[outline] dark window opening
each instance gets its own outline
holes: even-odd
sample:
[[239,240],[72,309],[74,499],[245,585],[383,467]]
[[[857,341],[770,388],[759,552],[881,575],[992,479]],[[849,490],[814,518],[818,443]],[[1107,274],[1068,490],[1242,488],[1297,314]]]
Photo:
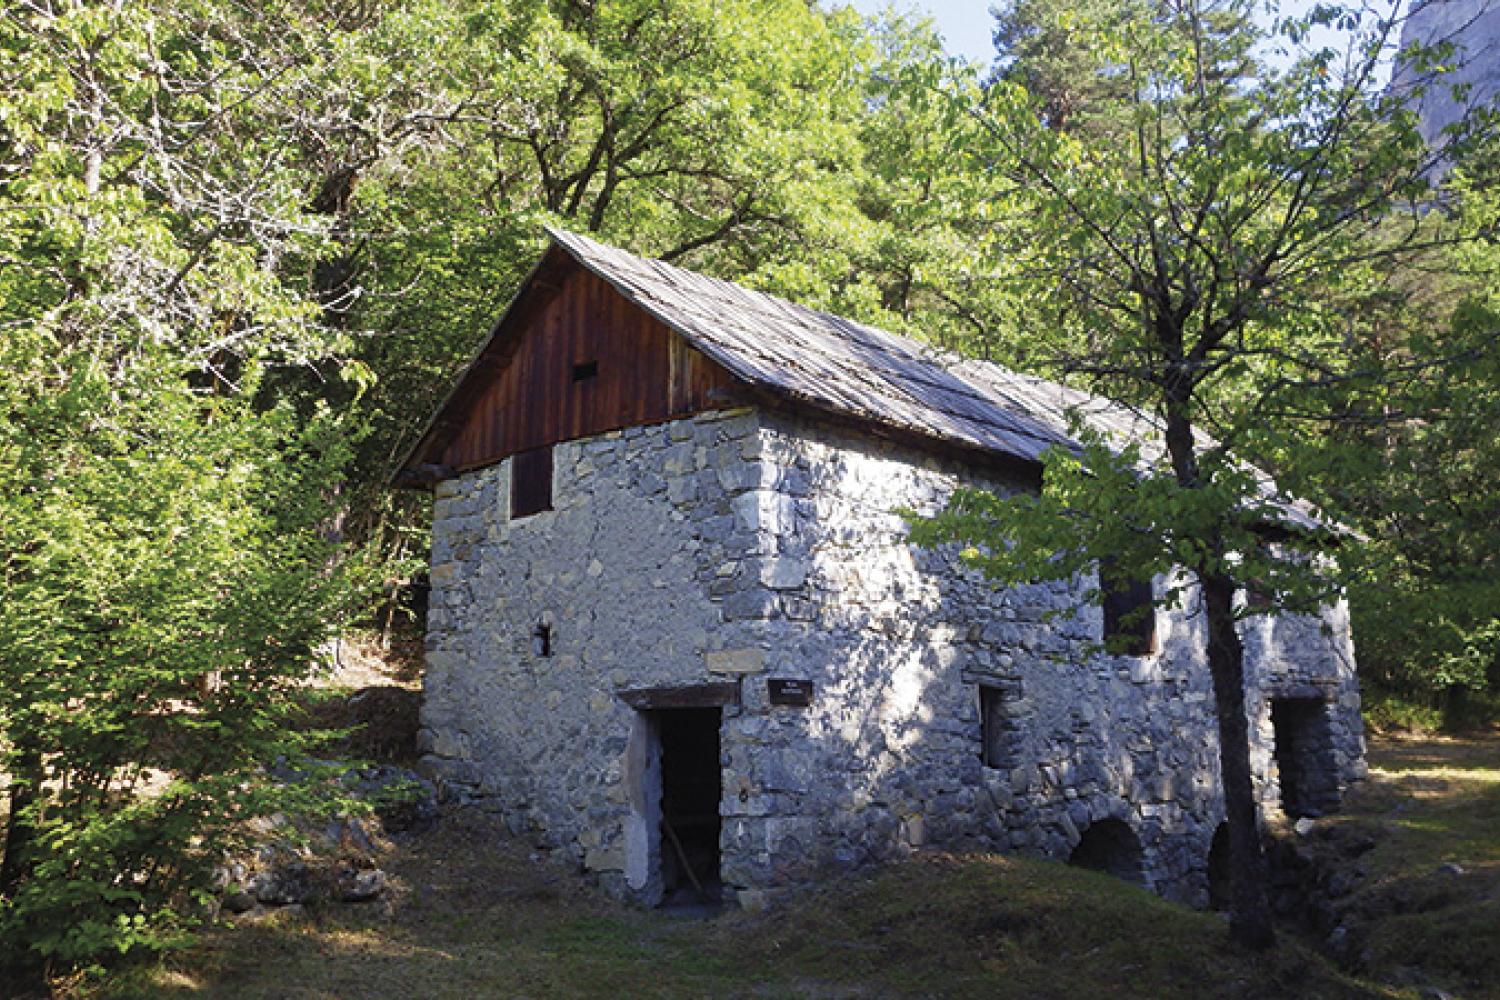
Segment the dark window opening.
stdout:
[[720,803],[722,796],[722,772],[720,760],[720,708],[663,710],[657,713],[662,772],[661,867],[664,906],[696,902],[717,903],[721,897],[720,866]]
[[1229,832],[1227,822],[1218,825],[1212,838],[1207,860],[1209,903],[1211,909],[1219,911],[1229,910],[1232,899],[1229,848]]
[[572,365],[572,382],[582,382],[595,378],[598,374],[598,363],[596,359]]
[[1273,698],[1271,706],[1275,761],[1283,811],[1291,818],[1317,817],[1337,809],[1340,797],[1337,772],[1332,746],[1332,739],[1326,703],[1321,698]]
[[552,448],[549,446],[515,454],[512,459],[511,478],[511,518],[521,518],[552,509],[552,489],[553,463]]
[[1103,872],[1142,886],[1146,885],[1141,844],[1135,833],[1123,820],[1105,819],[1089,825],[1067,860],[1070,865]]
[[986,685],[979,685],[981,736],[981,758],[985,766],[998,769],[1010,769],[1016,766],[1017,746],[1020,734],[1013,718],[1007,713],[1003,692],[998,688]]
[[1116,574],[1107,565],[1100,568],[1100,582],[1104,622],[1103,638],[1110,650],[1132,656],[1147,656],[1157,652],[1156,622],[1151,581],[1126,578]]

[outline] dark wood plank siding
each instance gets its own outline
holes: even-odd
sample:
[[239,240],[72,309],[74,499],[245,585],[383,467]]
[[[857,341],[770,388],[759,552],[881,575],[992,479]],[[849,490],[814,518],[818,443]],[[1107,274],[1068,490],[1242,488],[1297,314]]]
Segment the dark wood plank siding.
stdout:
[[[462,471],[495,462],[515,453],[620,428],[656,422],[730,403],[735,379],[655,319],[628,301],[606,282],[580,267],[563,277],[561,290],[515,334],[512,343],[495,347],[509,357],[459,417],[461,425],[444,450],[441,463]],[[597,374],[575,382],[574,366],[597,362]]]

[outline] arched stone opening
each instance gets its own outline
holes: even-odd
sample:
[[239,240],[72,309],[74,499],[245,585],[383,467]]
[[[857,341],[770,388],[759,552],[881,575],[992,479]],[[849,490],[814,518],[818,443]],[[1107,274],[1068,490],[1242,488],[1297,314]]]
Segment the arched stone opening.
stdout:
[[1069,864],[1107,873],[1141,886],[1146,886],[1143,852],[1140,840],[1128,824],[1118,819],[1103,819],[1088,826],[1067,860]]
[[1221,822],[1217,827],[1212,837],[1207,859],[1207,866],[1209,905],[1212,910],[1227,910],[1231,902],[1231,883],[1229,853],[1229,834],[1227,822]]

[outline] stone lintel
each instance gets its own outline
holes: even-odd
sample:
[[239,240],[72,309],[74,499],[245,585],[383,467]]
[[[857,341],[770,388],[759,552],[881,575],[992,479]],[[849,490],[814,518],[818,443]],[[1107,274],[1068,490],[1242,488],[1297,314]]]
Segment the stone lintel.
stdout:
[[1267,685],[1265,696],[1269,699],[1305,699],[1331,701],[1339,685],[1338,680],[1324,679],[1298,681],[1274,680]]
[[739,649],[725,650],[705,653],[704,658],[706,668],[709,673],[740,675],[763,672],[764,668],[764,652],[758,648],[750,647]]
[[711,708],[739,704],[740,699],[738,682],[715,682],[694,685],[641,688],[615,691],[616,697],[633,709],[644,710],[693,708]]

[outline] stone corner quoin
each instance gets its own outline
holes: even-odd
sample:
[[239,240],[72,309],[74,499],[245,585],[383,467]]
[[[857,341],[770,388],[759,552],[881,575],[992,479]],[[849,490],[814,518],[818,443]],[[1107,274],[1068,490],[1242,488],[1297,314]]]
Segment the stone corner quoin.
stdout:
[[[460,799],[503,815],[511,829],[570,855],[617,895],[654,905],[690,877],[749,907],[835,871],[900,857],[920,847],[1007,851],[1063,859],[1102,852],[1103,865],[1180,902],[1207,903],[1213,838],[1223,817],[1210,679],[1202,657],[1202,615],[1157,611],[1158,652],[1144,658],[1097,653],[1103,613],[1063,583],[996,589],[947,552],[914,548],[896,509],[936,510],[958,484],[1015,492],[1025,484],[810,417],[741,406],[554,444],[551,510],[511,518],[510,458],[437,484],[422,738],[425,768]],[[1347,609],[1337,604],[1317,618],[1255,616],[1244,622],[1254,772],[1263,805],[1308,815],[1334,808],[1345,785],[1363,774],[1363,739]],[[717,734],[690,734],[689,717],[717,725]],[[707,818],[683,805],[710,797]]]

